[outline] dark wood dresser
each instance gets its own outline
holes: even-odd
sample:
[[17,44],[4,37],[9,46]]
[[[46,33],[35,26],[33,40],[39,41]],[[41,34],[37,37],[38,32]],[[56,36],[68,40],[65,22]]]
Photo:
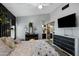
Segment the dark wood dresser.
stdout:
[[38,34],[25,34],[25,40],[27,41],[31,39],[39,40],[38,39]]

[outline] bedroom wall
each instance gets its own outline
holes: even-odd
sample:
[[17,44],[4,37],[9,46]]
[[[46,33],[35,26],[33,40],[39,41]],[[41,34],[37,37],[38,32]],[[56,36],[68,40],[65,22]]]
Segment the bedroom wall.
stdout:
[[[41,39],[42,35],[41,37],[42,31],[42,24],[43,24],[42,20],[44,20],[45,21],[50,19],[50,15],[48,14],[44,14],[40,15],[28,16],[17,17],[16,22],[16,38],[19,39],[25,39],[25,32],[28,31],[28,26],[29,22],[33,22],[34,28],[35,26],[37,30],[34,32],[37,33],[39,34],[39,39]],[[25,31],[25,26],[27,26],[27,29]]]
[[[73,4],[72,2],[70,5],[69,3],[69,7],[67,9],[63,10],[62,9],[63,6],[67,4],[64,4],[58,8],[54,11],[50,13],[50,18],[52,19],[48,22],[50,22],[54,21],[55,23],[55,27],[54,25],[55,30],[56,31],[54,31],[56,35],[60,35],[69,37],[73,38],[72,37],[76,38],[75,44],[76,42],[75,46],[76,50],[76,55],[79,55],[79,2],[78,4],[76,3]],[[57,19],[68,15],[73,13],[76,13],[76,21],[77,27],[69,28],[58,28],[58,24]]]
[[[79,4],[74,4],[76,3],[72,4],[73,3],[69,4],[69,7],[67,9],[63,10],[62,9],[63,6],[67,4],[64,4],[58,8],[53,12],[50,13],[51,20],[49,21],[55,21],[55,27],[54,25],[55,30],[55,34],[64,36],[73,37],[79,37]],[[68,15],[73,13],[76,13],[77,25],[77,27],[69,28],[58,28],[58,24],[57,19]]]

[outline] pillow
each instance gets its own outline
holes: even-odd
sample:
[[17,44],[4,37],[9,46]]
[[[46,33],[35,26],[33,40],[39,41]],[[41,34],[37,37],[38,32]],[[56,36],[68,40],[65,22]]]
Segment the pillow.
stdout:
[[6,39],[6,44],[11,48],[15,48],[15,46],[16,46],[13,38],[9,37],[7,38]]
[[10,48],[6,45],[4,43],[1,39],[0,37],[0,56],[5,56],[9,55],[12,50],[11,48]]
[[1,37],[0,39],[4,42],[6,42],[6,37]]
[[8,37],[4,38],[6,37],[2,38],[3,42],[9,47],[13,49],[14,47],[15,49],[15,44],[14,39],[13,39],[10,37]]

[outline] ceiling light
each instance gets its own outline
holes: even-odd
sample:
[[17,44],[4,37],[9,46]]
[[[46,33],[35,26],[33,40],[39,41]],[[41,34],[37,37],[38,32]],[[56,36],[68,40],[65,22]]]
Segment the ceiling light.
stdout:
[[38,8],[41,9],[44,7],[41,5],[39,5]]

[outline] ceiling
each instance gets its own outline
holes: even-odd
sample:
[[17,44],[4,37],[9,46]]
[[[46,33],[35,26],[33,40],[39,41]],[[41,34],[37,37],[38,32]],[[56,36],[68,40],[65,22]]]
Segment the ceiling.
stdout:
[[43,8],[41,9],[38,8],[39,3],[3,3],[4,6],[12,13],[17,17],[24,16],[38,15],[41,14],[47,14],[53,11],[61,5],[61,3],[48,3],[50,4],[46,3],[48,4],[45,3]]

